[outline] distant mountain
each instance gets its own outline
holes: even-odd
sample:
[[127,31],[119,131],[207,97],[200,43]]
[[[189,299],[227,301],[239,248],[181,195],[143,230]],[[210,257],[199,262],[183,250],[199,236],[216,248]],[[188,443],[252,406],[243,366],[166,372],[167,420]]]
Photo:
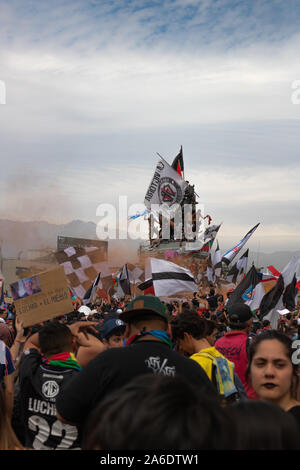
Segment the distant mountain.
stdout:
[[[27,250],[44,250],[48,249],[53,250],[57,250],[57,236],[68,236],[77,238],[98,239],[96,233],[96,224],[93,222],[84,222],[80,220],[75,220],[65,224],[53,224],[41,221],[23,222],[0,219],[0,243],[2,250],[2,256],[5,258],[25,258]],[[133,262],[137,261],[136,253],[140,242],[133,240],[113,240],[109,242],[108,252],[109,256],[110,265],[119,265],[129,261]]]
[[280,271],[286,266],[293,256],[297,256],[300,257],[300,251],[292,252],[287,251],[283,251],[271,253],[265,254],[267,253],[259,253],[249,251],[249,255],[248,266],[250,267],[253,261],[256,268],[262,267],[266,267],[272,264],[276,269]]
[[[56,250],[58,235],[82,238],[97,239],[96,230],[96,224],[93,222],[86,222],[79,220],[74,220],[66,224],[53,224],[41,221],[23,222],[0,219],[0,243],[2,247],[2,256],[6,258],[11,257],[25,257],[26,250],[39,249],[47,249]],[[139,240],[117,240],[109,240],[109,254],[110,264],[119,266],[127,261],[135,262],[138,259],[136,254],[139,244]],[[271,264],[280,271],[289,261],[295,255],[300,256],[300,251],[295,252],[283,251],[271,253],[258,253],[249,251],[249,267],[253,261],[256,267],[265,267]]]
[[96,239],[96,224],[92,222],[83,222],[78,219],[67,224],[57,225],[42,221],[22,222],[0,219],[0,241],[2,248],[2,256],[6,258],[9,257],[16,257],[21,255],[22,258],[21,252],[33,249],[50,249],[55,250],[57,245],[57,235]]

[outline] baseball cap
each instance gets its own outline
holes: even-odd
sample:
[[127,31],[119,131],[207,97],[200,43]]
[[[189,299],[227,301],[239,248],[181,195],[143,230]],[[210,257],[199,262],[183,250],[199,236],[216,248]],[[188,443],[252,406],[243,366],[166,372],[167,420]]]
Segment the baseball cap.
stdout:
[[235,304],[229,308],[228,312],[229,322],[234,325],[234,324],[239,325],[245,323],[252,318],[253,318],[252,312],[249,306],[243,303],[237,303]]
[[132,300],[128,305],[125,312],[120,313],[119,316],[124,322],[127,322],[134,317],[137,317],[140,313],[144,313],[155,314],[161,317],[167,322],[169,321],[168,314],[167,316],[165,305],[161,302],[159,298],[155,296],[147,296],[141,295]]
[[101,334],[102,338],[106,338],[113,330],[121,328],[125,331],[126,326],[124,322],[121,319],[117,318],[111,318],[103,323],[100,332],[101,330]]

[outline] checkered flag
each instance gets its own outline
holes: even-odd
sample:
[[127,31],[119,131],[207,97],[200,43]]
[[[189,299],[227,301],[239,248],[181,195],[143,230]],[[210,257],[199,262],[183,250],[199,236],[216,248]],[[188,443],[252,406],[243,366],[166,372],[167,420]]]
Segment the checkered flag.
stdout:
[[96,247],[69,247],[61,251],[54,253],[59,264],[63,266],[69,284],[79,298],[83,299],[86,293],[93,283],[99,273],[103,272],[103,267],[107,265],[107,263],[104,259],[103,250]]

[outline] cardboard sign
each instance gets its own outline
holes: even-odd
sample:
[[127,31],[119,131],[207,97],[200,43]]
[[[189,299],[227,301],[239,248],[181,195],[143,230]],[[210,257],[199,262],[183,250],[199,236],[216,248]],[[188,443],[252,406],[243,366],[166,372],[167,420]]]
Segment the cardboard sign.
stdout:
[[52,270],[41,273],[13,284],[11,286],[12,291],[15,301],[14,301],[18,318],[23,322],[24,327],[30,326],[71,312],[73,311],[73,306],[66,278],[63,267],[59,267]]

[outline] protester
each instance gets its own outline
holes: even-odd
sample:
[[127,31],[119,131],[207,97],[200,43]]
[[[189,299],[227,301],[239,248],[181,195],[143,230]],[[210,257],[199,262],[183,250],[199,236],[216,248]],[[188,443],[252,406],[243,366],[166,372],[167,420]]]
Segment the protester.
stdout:
[[117,317],[103,322],[101,330],[101,335],[103,344],[105,345],[107,349],[112,348],[121,347],[123,346],[124,336],[126,325],[122,320]]
[[25,424],[25,437],[26,447],[40,450],[51,449],[70,449],[79,448],[79,437],[77,427],[63,424],[56,419],[56,408],[55,403],[57,399],[63,392],[64,388],[74,375],[79,374],[81,367],[73,354],[78,344],[85,344],[83,331],[93,325],[88,322],[81,322],[73,324],[69,327],[56,321],[49,322],[27,340],[19,368],[21,413]]
[[249,362],[246,375],[249,379],[255,391],[260,399],[273,403],[279,406],[284,410],[292,413],[300,425],[300,403],[296,399],[297,379],[297,371],[299,363],[293,363],[292,356],[295,360],[298,358],[297,351],[293,351],[291,339],[284,334],[275,330],[260,333],[251,344],[249,352]]
[[242,397],[246,396],[242,386],[238,380],[234,372],[234,364],[226,359],[223,355],[219,353],[214,346],[211,346],[206,337],[207,333],[207,320],[200,318],[197,313],[185,311],[178,317],[172,321],[172,335],[181,350],[189,354],[191,359],[197,362],[205,371],[208,377],[225,403],[229,403],[238,400]]
[[6,323],[0,322],[0,340],[2,340],[9,348],[13,345],[14,341],[14,335],[13,331]]
[[221,408],[217,400],[205,393],[184,377],[160,376],[152,376],[148,374],[137,377],[121,388],[106,396],[97,408],[92,411],[84,433],[85,437],[83,448],[89,450],[177,450],[217,450],[234,448],[235,425],[229,414]]
[[247,350],[250,343],[248,336],[251,330],[253,320],[252,313],[249,307],[244,304],[236,303],[230,308],[228,312],[230,332],[225,334],[225,335],[217,340],[215,344],[215,348],[229,360],[235,364],[235,372],[239,377],[246,391],[248,398],[252,399],[256,399],[257,397],[256,393],[248,382],[245,376],[248,364]]
[[138,296],[129,303],[126,311],[119,315],[126,324],[125,337],[127,341],[126,347],[118,348],[112,348],[100,354],[83,369],[66,387],[63,394],[58,397],[57,402],[58,417],[61,421],[76,424],[81,427],[85,424],[88,414],[108,395],[121,387],[137,376],[149,373],[153,376],[160,374],[170,376],[181,374],[196,385],[199,391],[204,390],[214,396],[215,392],[202,368],[197,364],[172,350],[172,344],[169,334],[168,318],[164,306],[157,296]]
[[217,309],[218,305],[218,301],[219,295],[217,294],[216,296],[215,291],[215,289],[213,288],[211,288],[208,296],[207,297],[207,301],[209,305],[210,310],[213,312]]

